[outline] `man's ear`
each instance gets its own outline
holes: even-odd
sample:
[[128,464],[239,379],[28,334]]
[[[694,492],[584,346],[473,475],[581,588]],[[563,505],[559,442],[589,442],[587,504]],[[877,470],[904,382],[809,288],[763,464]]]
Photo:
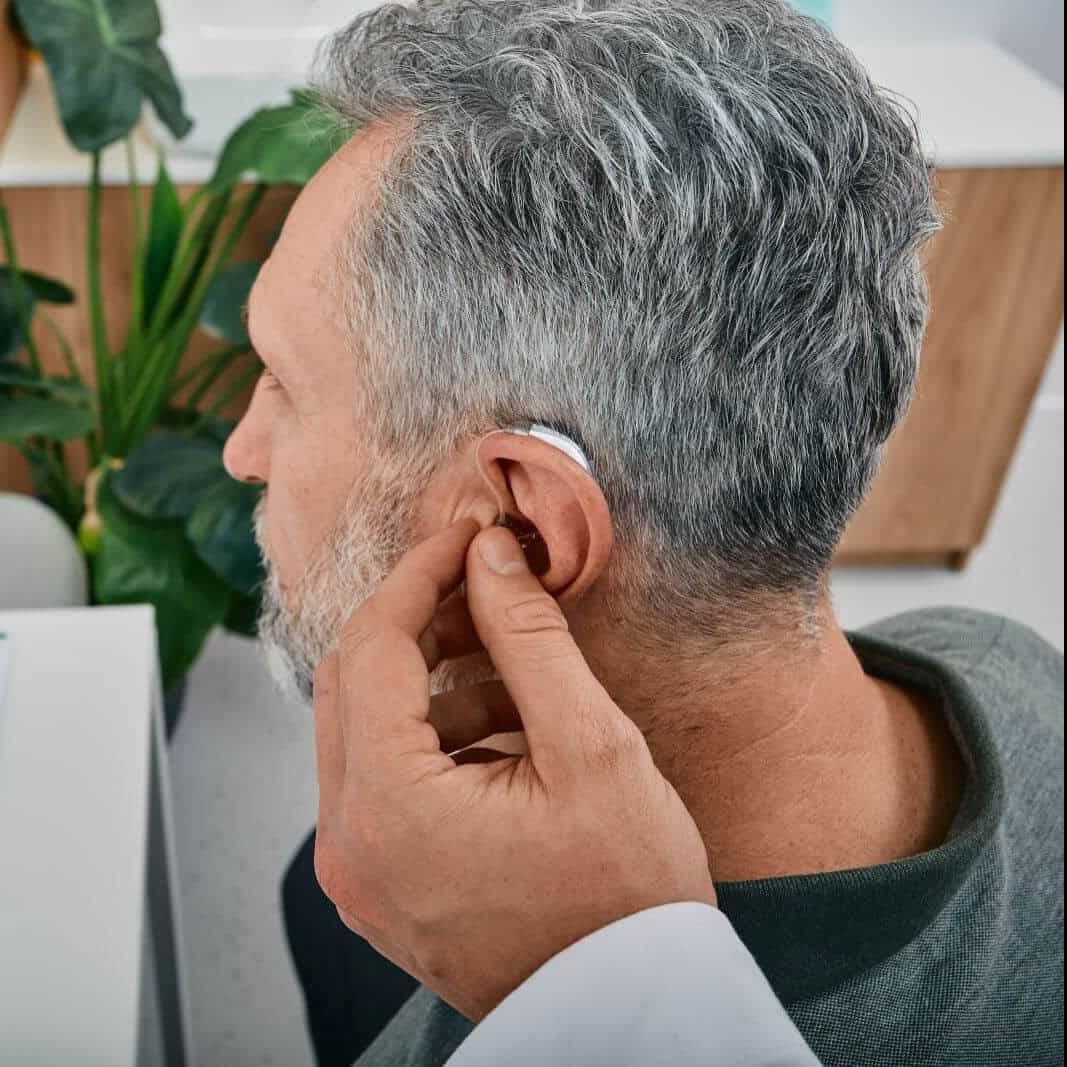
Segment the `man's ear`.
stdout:
[[[536,437],[499,433],[483,439],[478,457],[482,476],[511,522],[521,543],[528,539],[527,557],[532,567],[537,553],[547,557],[547,567],[538,576],[544,588],[564,606],[580,599],[603,573],[613,548],[613,530],[607,502],[593,478],[574,460],[552,445]],[[542,544],[534,543],[538,534]]]

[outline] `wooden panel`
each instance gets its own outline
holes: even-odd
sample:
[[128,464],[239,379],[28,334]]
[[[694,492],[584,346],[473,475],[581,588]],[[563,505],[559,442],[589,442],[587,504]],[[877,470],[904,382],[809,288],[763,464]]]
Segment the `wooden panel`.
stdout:
[[16,37],[9,21],[10,0],[0,0],[0,144],[2,142],[7,129],[14,115],[24,81],[26,70],[26,54]]
[[[86,250],[87,189],[83,187],[17,188],[2,190],[10,215],[21,265],[67,282],[78,292],[78,303],[68,308],[47,308],[48,312],[62,326],[74,350],[81,371],[89,380],[93,379],[89,320],[87,315]],[[102,281],[109,340],[114,347],[122,343],[129,315],[132,245],[131,202],[128,188],[115,186],[102,189],[101,215]],[[268,192],[235,250],[235,259],[262,258],[268,253],[275,229],[280,225],[298,190],[281,186]],[[0,490],[32,491],[32,485],[25,460],[12,446],[0,445]],[[62,356],[50,332],[38,318],[34,332],[46,370],[63,373]],[[182,364],[189,366],[208,352],[219,347],[219,342],[197,331]],[[86,457],[83,442],[67,444],[70,465],[79,478],[85,473]],[[247,402],[251,389],[227,408],[230,414],[239,413]],[[231,369],[216,390],[225,390],[225,384],[242,371],[247,362]],[[195,186],[180,186],[179,193],[187,199]],[[150,188],[141,189],[146,212]]]
[[866,501],[854,517],[838,550],[840,563],[873,562],[901,553],[917,558],[951,554],[955,566],[982,540],[1053,346],[1063,312],[1063,168],[940,171],[938,197],[946,212],[946,227],[927,245],[925,262],[931,288],[931,309],[916,394],[910,411],[888,443],[883,464]]

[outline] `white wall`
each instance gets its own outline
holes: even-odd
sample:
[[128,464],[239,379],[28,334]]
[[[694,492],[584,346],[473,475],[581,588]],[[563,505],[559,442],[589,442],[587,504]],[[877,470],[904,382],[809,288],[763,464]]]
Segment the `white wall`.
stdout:
[[1062,88],[1064,84],[1064,0],[1027,0],[1023,3],[1002,3],[994,39],[1048,79]]

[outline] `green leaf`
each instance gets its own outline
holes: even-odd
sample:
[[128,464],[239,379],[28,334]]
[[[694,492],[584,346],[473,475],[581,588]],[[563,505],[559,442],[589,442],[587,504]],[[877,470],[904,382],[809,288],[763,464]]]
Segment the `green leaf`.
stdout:
[[34,301],[32,292],[26,287],[18,289],[9,267],[0,268],[0,364],[10,360],[19,352],[23,342],[23,334],[21,324],[20,301],[28,319],[32,317]]
[[253,638],[257,636],[258,630],[258,619],[261,607],[261,596],[247,597],[235,592],[231,596],[230,606],[223,621],[224,627],[231,632],[244,636]]
[[200,560],[185,537],[180,524],[143,519],[127,511],[111,491],[109,474],[101,478],[97,499],[102,525],[99,551],[93,560],[94,601],[103,604],[150,603],[155,607],[164,688],[170,688],[189,670],[211,629],[223,621],[231,602],[230,590]]
[[[61,281],[30,271],[19,269],[19,275],[31,293],[33,298],[42,302],[58,305],[68,305],[74,303],[76,298],[73,290]],[[13,285],[13,273],[9,265],[2,265],[0,269],[0,277],[6,280],[8,285]]]
[[262,559],[254,537],[253,514],[262,492],[261,487],[242,483],[229,479],[208,492],[194,510],[185,527],[187,535],[202,560],[218,575],[241,594],[251,597],[259,587],[264,577]]
[[26,388],[31,388],[42,380],[30,368],[18,363],[10,362],[8,363],[0,363],[0,385],[14,386]]
[[184,213],[177,191],[168,174],[162,156],[160,156],[158,173],[151,205],[144,275],[144,323],[148,323],[161,293],[164,283],[172,265],[183,227]]
[[48,394],[75,405],[89,407],[93,394],[89,388],[73,379],[45,377],[38,377],[31,369],[20,364],[4,363],[0,365],[0,384]]
[[15,8],[26,35],[42,54],[50,74],[63,124],[73,145],[83,152],[95,152],[126,136],[139,119],[145,96],[150,100],[163,123],[178,139],[186,134],[193,124],[182,110],[181,92],[166,57],[157,44],[162,30],[155,0],[15,0]]
[[44,396],[0,396],[0,442],[15,443],[32,436],[42,436],[51,440],[64,441],[87,434],[95,428],[96,420],[93,412],[83,407],[72,406],[56,398]]
[[155,433],[128,456],[124,467],[112,475],[113,490],[123,505],[132,512],[144,517],[166,520],[187,520],[206,493],[223,483],[232,481],[223,467],[220,444],[208,437],[165,430]]
[[233,432],[237,424],[236,420],[215,416],[206,416],[201,419],[200,431],[223,446]]
[[[12,358],[23,344],[14,273],[7,264],[0,267],[0,363]],[[27,320],[32,319],[36,301],[55,304],[72,304],[76,296],[72,290],[61,282],[30,271],[19,270],[19,275],[23,283],[22,298]]]
[[243,311],[256,278],[262,265],[259,261],[247,261],[233,264],[216,276],[209,287],[201,315],[200,327],[213,336],[220,338],[233,345],[250,345],[250,340],[244,320]]
[[343,137],[335,118],[316,104],[314,95],[306,91],[292,90],[293,104],[258,110],[231,134],[223,149],[210,185],[218,191],[234,185],[246,177],[267,184],[305,184],[342,143]]

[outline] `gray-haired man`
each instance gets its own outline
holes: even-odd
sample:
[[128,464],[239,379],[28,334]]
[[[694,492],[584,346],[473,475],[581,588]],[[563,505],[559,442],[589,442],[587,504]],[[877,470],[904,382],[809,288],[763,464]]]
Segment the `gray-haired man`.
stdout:
[[[539,530],[551,565],[541,578],[598,681],[643,734],[656,765],[690,810],[706,847],[720,905],[807,1042],[825,1065],[1061,1063],[1062,1057],[1062,658],[1024,626],[980,612],[948,608],[911,612],[849,634],[836,623],[827,580],[834,547],[875,474],[884,443],[909,406],[928,307],[919,251],[941,223],[914,124],[829,32],[775,0],[437,1],[362,15],[323,52],[322,83],[354,135],[303,192],[252,294],[250,332],[270,372],[226,450],[230,472],[270,483],[259,526],[272,584],[262,631],[281,673],[310,698],[312,676],[354,608],[374,592],[406,550],[475,508],[504,503]],[[426,989],[413,995],[359,1063],[439,1065],[473,1024]],[[569,436],[589,458],[593,474],[546,460],[543,441],[492,430],[536,421]],[[487,654],[442,661],[429,678],[434,695],[498,678]]]

